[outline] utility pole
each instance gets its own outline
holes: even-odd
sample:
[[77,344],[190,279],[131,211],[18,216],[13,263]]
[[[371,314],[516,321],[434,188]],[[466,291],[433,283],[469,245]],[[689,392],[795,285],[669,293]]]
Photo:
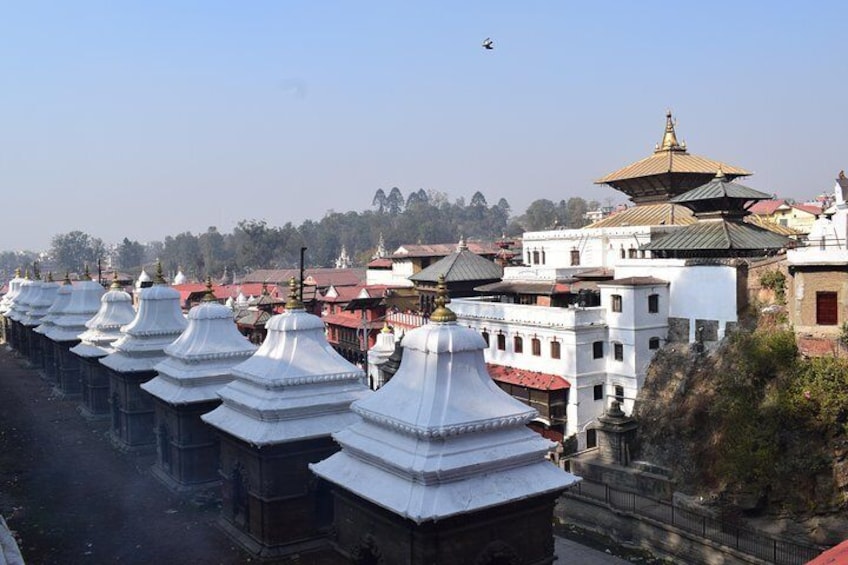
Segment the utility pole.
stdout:
[[299,273],[300,277],[299,284],[299,298],[301,303],[304,303],[303,297],[304,279],[304,258],[307,247],[300,247],[300,258]]

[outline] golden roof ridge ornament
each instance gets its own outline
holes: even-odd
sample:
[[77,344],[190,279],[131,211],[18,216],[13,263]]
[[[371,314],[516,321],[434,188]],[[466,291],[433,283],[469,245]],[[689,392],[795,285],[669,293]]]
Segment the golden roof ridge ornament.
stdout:
[[154,280],[154,284],[160,285],[167,284],[164,278],[163,273],[162,265],[161,261],[157,261],[157,267],[156,274]]
[[726,178],[721,165],[719,165],[717,173],[715,177],[715,180],[721,181],[725,181],[727,179]]
[[217,299],[214,293],[213,289],[213,285],[211,280],[211,276],[208,275],[206,282],[206,291],[200,301],[206,303],[213,302],[217,302]]
[[296,280],[293,275],[289,280],[289,297],[285,305],[285,309],[288,311],[297,310],[304,310],[305,308],[299,297],[299,288]]
[[390,333],[392,333],[392,331],[387,321],[384,320],[384,325],[382,329],[381,328],[381,333],[385,334]]
[[117,271],[113,271],[113,278],[112,282],[110,286],[110,290],[114,291],[118,291],[122,290],[122,288],[119,282],[118,276],[118,272]]
[[456,314],[446,306],[450,301],[445,282],[445,278],[443,274],[439,276],[435,302],[437,307],[430,316],[430,321],[438,323],[455,322],[457,319]]
[[673,119],[671,110],[667,110],[666,115],[666,128],[661,143],[656,146],[655,153],[665,151],[677,151],[684,152],[686,151],[685,144],[680,144],[677,139],[675,129],[675,120]]

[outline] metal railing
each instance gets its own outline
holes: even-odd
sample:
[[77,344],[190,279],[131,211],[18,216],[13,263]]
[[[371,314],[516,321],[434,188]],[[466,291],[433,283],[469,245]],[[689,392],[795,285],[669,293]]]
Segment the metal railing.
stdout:
[[825,548],[807,545],[776,537],[732,521],[720,519],[710,515],[649,498],[631,492],[621,491],[604,484],[588,481],[584,479],[573,488],[566,491],[566,495],[603,503],[613,509],[631,514],[635,517],[646,517],[675,527],[697,536],[736,550],[740,552],[777,565],[802,565],[820,554]]

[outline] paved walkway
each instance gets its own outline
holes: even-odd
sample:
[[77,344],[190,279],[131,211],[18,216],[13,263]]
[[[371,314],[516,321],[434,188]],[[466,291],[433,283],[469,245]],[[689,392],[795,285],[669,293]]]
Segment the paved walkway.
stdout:
[[[229,565],[249,562],[250,558],[213,525],[220,511],[216,501],[174,495],[151,476],[152,456],[133,456],[117,452],[105,438],[106,422],[88,422],[77,411],[77,401],[56,398],[51,388],[36,371],[26,368],[20,359],[4,345],[0,345],[0,513],[20,539],[20,551],[28,564],[120,563],[146,565],[152,563]],[[562,538],[555,538],[559,563],[620,565],[626,561]]]

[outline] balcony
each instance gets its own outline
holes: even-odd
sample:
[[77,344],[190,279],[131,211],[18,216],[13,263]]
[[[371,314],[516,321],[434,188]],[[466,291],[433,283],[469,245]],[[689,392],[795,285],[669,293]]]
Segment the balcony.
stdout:
[[585,308],[575,307],[551,307],[531,305],[524,305],[497,301],[498,297],[453,298],[449,306],[457,315],[460,321],[491,321],[542,327],[547,328],[572,328],[595,325],[605,325],[605,309],[601,307],[589,307]]

